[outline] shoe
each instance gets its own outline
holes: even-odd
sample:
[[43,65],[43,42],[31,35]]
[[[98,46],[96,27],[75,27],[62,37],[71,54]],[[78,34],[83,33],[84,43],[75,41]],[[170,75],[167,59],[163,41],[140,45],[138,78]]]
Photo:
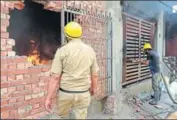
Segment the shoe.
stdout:
[[162,91],[155,91],[154,94],[154,100],[149,102],[150,105],[157,105],[159,100],[160,100],[161,92]]
[[[161,98],[161,91],[159,95],[159,101]],[[154,95],[151,95],[151,99],[154,99]]]
[[155,98],[154,97],[154,95],[151,95],[151,99]]
[[151,105],[157,105],[159,103],[155,100],[151,101],[148,103]]

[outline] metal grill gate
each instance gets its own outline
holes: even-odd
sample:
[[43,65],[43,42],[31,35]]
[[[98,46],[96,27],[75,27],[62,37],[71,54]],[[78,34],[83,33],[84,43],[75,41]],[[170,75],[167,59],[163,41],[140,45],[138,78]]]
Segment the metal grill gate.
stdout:
[[154,35],[153,36],[154,30],[154,23],[149,22],[135,17],[126,13],[123,13],[123,21],[124,37],[124,41],[123,66],[123,78],[122,85],[124,85],[138,81],[146,79],[149,79],[151,76],[150,72],[149,67],[139,63],[133,63],[129,60],[132,59],[145,59],[146,57],[146,56],[142,51],[143,46],[145,42],[153,43]]
[[[80,23],[82,25],[83,29],[83,35],[82,39],[86,44],[91,45],[94,50],[96,51],[98,64],[100,69],[99,76],[98,88],[96,97],[97,99],[101,99],[105,97],[111,93],[112,91],[112,50],[111,52],[112,46],[112,20],[111,15],[106,12],[100,12],[95,9],[97,13],[91,13],[92,9],[87,6],[83,9],[82,7],[81,9],[81,3],[75,2],[77,1],[72,1],[71,5],[71,1],[65,2],[67,1],[62,1],[61,19],[61,28],[65,28],[64,27],[68,22],[72,21],[76,21]],[[65,41],[64,34],[63,35],[63,30],[61,30],[62,38],[62,42],[64,45]]]

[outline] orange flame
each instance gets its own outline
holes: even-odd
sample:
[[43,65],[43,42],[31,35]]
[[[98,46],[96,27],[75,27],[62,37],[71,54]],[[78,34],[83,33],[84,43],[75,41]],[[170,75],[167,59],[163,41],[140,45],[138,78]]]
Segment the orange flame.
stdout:
[[31,45],[31,49],[29,54],[27,58],[27,61],[31,62],[33,65],[39,65],[46,64],[49,62],[46,60],[41,60],[40,58],[40,54],[37,49],[38,47],[39,46],[35,45],[35,41],[32,40],[30,41]]

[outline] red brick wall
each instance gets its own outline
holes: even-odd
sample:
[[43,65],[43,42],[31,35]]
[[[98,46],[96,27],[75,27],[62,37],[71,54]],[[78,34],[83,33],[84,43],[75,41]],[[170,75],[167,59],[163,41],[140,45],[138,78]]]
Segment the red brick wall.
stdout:
[[[26,56],[17,56],[14,50],[12,52],[12,48],[15,44],[15,40],[9,38],[9,34],[7,28],[9,25],[9,11],[15,7],[21,8],[20,7],[21,4],[16,4],[19,2],[11,1],[12,2],[1,1],[1,119],[10,118],[14,118],[18,119],[23,118],[38,118],[48,114],[45,110],[44,105],[45,98],[47,93],[47,87],[49,79],[49,73],[50,65],[46,65],[34,66],[28,62]],[[86,37],[86,43],[91,44],[97,53],[98,62],[100,67],[100,71],[105,74],[100,75],[103,79],[106,75],[106,68],[105,70],[106,61],[102,58],[105,58],[106,48],[106,40],[104,35],[105,30],[102,23],[99,22],[95,25],[89,25],[89,23],[83,23],[84,31],[84,37]],[[51,2],[51,4],[46,5],[44,8],[58,11],[61,7],[60,2]],[[104,5],[100,0],[98,4],[97,1],[84,1],[87,5],[96,7],[104,10]],[[104,90],[105,84],[100,84],[99,91],[101,90],[103,91],[98,92],[98,96],[104,96]],[[105,83],[102,79],[99,80]],[[101,88],[102,85],[102,89]]]

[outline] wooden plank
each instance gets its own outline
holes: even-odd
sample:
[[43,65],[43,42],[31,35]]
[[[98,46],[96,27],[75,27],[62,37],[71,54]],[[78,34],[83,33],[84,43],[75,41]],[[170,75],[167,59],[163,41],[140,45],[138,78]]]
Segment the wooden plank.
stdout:
[[128,47],[139,48],[139,46],[135,44],[127,44],[126,47]]
[[139,76],[134,76],[126,78],[126,82],[127,81],[134,79],[138,79]]
[[126,55],[130,57],[131,55],[135,56],[139,56],[139,53],[127,53]]
[[139,51],[139,48],[126,48],[126,50],[129,50],[136,51],[134,50]]
[[[130,42],[128,41],[133,42],[139,43],[139,39],[135,38],[130,39],[128,38],[126,40],[126,42]],[[128,37],[129,37],[130,36],[126,36]]]
[[130,46],[134,45],[132,46],[135,46],[139,47],[139,44],[136,40],[133,44],[131,41],[127,41],[126,44],[127,47],[128,45]]
[[133,25],[139,26],[139,21],[136,21],[130,18],[126,18],[126,23],[133,23]]
[[139,28],[139,25],[135,24],[131,22],[127,22],[126,20],[126,24],[132,26]]
[[137,27],[132,26],[127,24],[126,27],[126,29],[129,29],[139,31],[139,28]]
[[147,39],[141,38],[141,42],[140,40],[141,44],[147,43],[145,42],[150,42],[150,39]]
[[133,72],[138,72],[139,71],[138,67],[137,69],[126,70],[126,73]]
[[139,41],[131,40],[126,40],[126,43],[131,44],[129,43],[135,44],[139,44]]
[[143,45],[144,47],[144,44],[148,42],[149,44],[150,40],[144,40],[144,38],[141,42],[143,41],[143,43],[141,43],[141,47]]
[[149,37],[150,35],[150,34],[143,32],[141,32],[141,35],[144,35]]
[[150,71],[149,73],[142,73],[141,72],[140,77],[150,76],[151,75]]
[[130,33],[134,33],[139,34],[139,31],[128,29],[125,30]]
[[[136,55],[138,54],[132,54],[134,55],[129,55],[126,57],[130,59],[130,57],[138,56]],[[143,55],[141,55],[139,57],[139,54],[138,57],[145,58],[147,57]]]
[[151,34],[151,31],[149,30],[141,29],[141,31],[147,33]]
[[151,70],[147,68],[148,69],[144,69],[140,68],[141,73],[142,72],[147,72]]
[[126,57],[129,59],[138,59],[139,57],[140,56],[136,56],[132,57]]
[[150,34],[142,32],[141,35],[141,39],[145,39],[149,40],[149,38]]
[[138,63],[127,62],[126,64],[127,66],[138,65]]
[[146,55],[142,55],[141,53],[141,58],[144,58],[145,56]]
[[128,51],[125,53],[130,54],[139,54],[139,51]]
[[126,35],[127,39],[135,40],[139,40],[139,37],[137,36],[135,37],[131,36],[127,36]]
[[142,25],[146,25],[151,27],[152,25],[152,23],[142,21],[141,23]]
[[[150,42],[150,35],[143,35],[141,38],[142,42],[144,40],[149,40]],[[142,35],[142,34],[141,33],[141,35]]]
[[141,73],[140,72],[140,76],[146,76],[151,74],[150,71],[149,72]]
[[139,57],[139,55],[127,55],[127,58],[132,58]]
[[140,39],[141,38],[142,39],[149,40],[151,39],[147,36],[141,35]]
[[149,66],[142,64],[141,63],[141,68],[145,67],[145,68]]
[[148,66],[146,67],[141,67],[141,70],[145,70],[150,68]]
[[152,31],[151,30],[151,28],[146,28],[148,27],[141,26],[141,29],[146,30]]
[[140,25],[148,28],[151,28],[151,25],[147,24],[142,24]]
[[139,35],[135,33],[126,33],[126,36],[130,36],[133,37],[131,36],[136,37]]
[[138,72],[136,72],[132,73],[126,74],[126,77],[137,76],[138,74]]
[[138,66],[140,64],[136,63],[136,64],[131,63],[133,64],[127,63],[126,66],[126,68],[132,66]]
[[142,41],[141,46],[145,46],[143,45],[147,42],[150,42],[150,40],[142,40],[141,43]]
[[139,25],[139,20],[135,19],[131,17],[126,17],[126,20],[134,23]]
[[137,69],[138,68],[137,64],[136,66],[127,66],[126,69],[134,69],[132,68]]
[[148,42],[150,42],[150,39],[145,38],[147,39],[141,38],[141,42],[143,43]]

